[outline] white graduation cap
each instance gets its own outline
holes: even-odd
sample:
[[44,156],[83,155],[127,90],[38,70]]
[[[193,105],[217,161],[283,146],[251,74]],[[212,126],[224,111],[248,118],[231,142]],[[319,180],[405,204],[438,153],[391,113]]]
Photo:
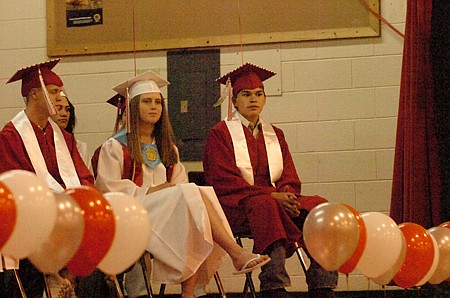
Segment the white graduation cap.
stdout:
[[[117,106],[119,110],[122,109],[121,113],[126,112],[126,128],[128,133],[130,130],[129,107],[129,103],[131,99],[137,96],[145,93],[156,92],[161,93],[160,88],[167,86],[170,83],[159,75],[154,72],[150,70],[146,72],[136,76],[133,78],[123,82],[112,88],[119,94],[107,101],[112,104]],[[124,106],[110,102],[110,100],[117,102],[121,95],[125,100]],[[117,125],[117,119],[116,121],[116,127]]]
[[129,80],[123,82],[113,88],[114,92],[115,91],[124,97],[129,97],[130,99],[138,95],[151,92],[157,92],[161,93],[160,88],[167,86],[170,83],[159,75],[154,72],[150,70],[146,72],[136,76]]

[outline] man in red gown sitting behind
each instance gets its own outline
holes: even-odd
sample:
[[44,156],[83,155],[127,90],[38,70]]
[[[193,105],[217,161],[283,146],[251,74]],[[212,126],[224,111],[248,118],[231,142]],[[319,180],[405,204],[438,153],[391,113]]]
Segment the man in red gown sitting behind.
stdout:
[[[255,253],[268,254],[273,260],[263,267],[259,276],[260,282],[261,297],[291,297],[284,288],[290,285],[290,279],[285,267],[285,259],[294,253],[294,242],[301,242],[303,221],[310,210],[316,206],[328,201],[318,196],[302,196],[300,181],[282,130],[265,121],[259,116],[266,102],[263,81],[276,74],[253,64],[248,63],[216,80],[232,89],[232,102],[236,110],[233,114],[229,110],[229,117],[212,128],[206,142],[203,161],[206,182],[214,188],[233,231],[240,231],[244,226],[253,236]],[[311,259],[311,265],[307,271],[306,278],[309,290],[309,297],[335,297],[333,290],[337,286],[338,272],[327,272],[315,261]]]

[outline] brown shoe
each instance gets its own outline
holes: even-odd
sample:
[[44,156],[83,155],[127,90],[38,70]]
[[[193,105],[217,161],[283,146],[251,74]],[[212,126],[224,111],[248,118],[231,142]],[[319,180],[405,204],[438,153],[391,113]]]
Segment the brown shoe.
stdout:
[[275,289],[271,290],[261,291],[259,297],[264,298],[294,298],[283,288],[278,288],[280,289]]
[[336,296],[332,288],[320,288],[318,289],[309,290],[308,293],[307,297],[310,298],[336,298]]

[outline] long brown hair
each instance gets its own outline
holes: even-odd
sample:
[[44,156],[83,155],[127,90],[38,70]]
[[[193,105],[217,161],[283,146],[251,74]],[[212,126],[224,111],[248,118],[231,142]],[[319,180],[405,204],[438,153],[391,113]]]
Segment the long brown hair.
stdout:
[[[158,149],[159,154],[165,167],[167,167],[178,162],[178,157],[174,147],[175,143],[175,139],[172,127],[169,119],[168,114],[163,96],[160,94],[162,102],[162,111],[160,119],[155,124],[153,132],[153,136]],[[131,99],[129,107],[130,109],[130,133],[127,134],[127,142],[130,155],[133,160],[142,164],[144,161],[142,154],[141,146],[139,125],[140,117],[139,105],[140,99],[140,94]]]

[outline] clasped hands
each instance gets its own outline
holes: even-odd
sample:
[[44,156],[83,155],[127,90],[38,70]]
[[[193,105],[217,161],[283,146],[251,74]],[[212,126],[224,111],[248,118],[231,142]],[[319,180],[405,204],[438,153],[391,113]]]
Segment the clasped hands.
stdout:
[[294,193],[290,192],[272,192],[271,195],[283,206],[285,210],[291,218],[298,217],[300,213],[300,208],[301,204],[296,200],[297,196]]

